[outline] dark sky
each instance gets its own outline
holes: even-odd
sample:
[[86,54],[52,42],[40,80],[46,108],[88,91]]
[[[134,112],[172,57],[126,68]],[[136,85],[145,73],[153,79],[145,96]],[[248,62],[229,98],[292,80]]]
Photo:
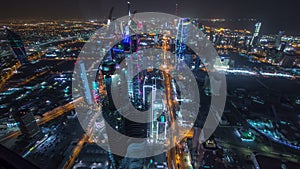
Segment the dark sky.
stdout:
[[[135,9],[139,12],[163,12],[173,14],[175,14],[175,4],[179,3],[179,16],[185,17],[183,16],[206,18],[257,18],[262,21],[262,29],[263,33],[275,33],[281,30],[285,30],[287,34],[300,35],[300,4],[299,0],[131,0],[134,9]],[[17,18],[82,18],[87,19],[92,18],[96,19],[104,16],[108,17],[109,10],[113,5],[115,9],[113,15],[117,17],[126,15],[126,5],[125,0],[6,0],[1,2],[0,11],[0,19]]]

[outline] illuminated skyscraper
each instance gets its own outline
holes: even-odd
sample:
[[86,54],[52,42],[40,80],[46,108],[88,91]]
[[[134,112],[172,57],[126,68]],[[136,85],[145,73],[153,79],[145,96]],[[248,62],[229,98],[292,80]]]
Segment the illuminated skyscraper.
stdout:
[[176,59],[183,60],[184,58],[184,54],[186,50],[187,47],[186,44],[188,36],[188,26],[190,23],[189,19],[185,18],[181,18],[178,23],[178,27],[176,39],[176,53],[178,58]]
[[259,34],[261,26],[261,22],[257,22],[255,25],[255,30],[250,43],[251,46],[256,45],[257,41],[257,38]]
[[248,36],[245,36],[244,38],[243,47],[245,50],[248,49],[248,43],[249,45],[248,41],[249,42]]
[[80,60],[78,64],[79,64],[80,68],[80,74],[83,84],[84,92],[86,100],[89,105],[92,105],[93,103],[91,92],[89,85],[88,78],[87,80],[87,75],[85,67],[84,62]]
[[28,63],[27,56],[23,42],[20,36],[16,34],[16,33],[8,29],[6,29],[7,37],[9,44],[14,54],[21,63],[23,65],[27,63]]

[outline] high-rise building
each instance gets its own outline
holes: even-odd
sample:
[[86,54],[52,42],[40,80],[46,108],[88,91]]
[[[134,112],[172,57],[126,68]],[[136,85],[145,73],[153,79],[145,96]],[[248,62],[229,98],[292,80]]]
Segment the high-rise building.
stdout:
[[196,56],[195,63],[195,69],[199,69],[200,63],[201,65],[200,57],[198,56]]
[[198,26],[199,30],[205,32],[203,24],[200,22],[199,21]]
[[28,63],[27,56],[25,49],[24,44],[20,36],[18,35],[14,32],[8,29],[6,29],[7,37],[9,44],[14,54],[21,63],[23,65],[27,63]]
[[223,40],[223,35],[219,34],[216,35],[215,44],[217,45],[221,45],[221,41]]
[[211,30],[209,34],[209,39],[212,43],[214,39],[214,32]]
[[26,138],[32,140],[38,140],[42,138],[43,136],[43,135],[38,125],[37,124],[35,119],[32,113],[28,111],[24,110],[25,111],[20,111],[13,113],[13,116],[16,121],[17,122],[19,123],[19,127],[21,131],[22,134],[25,135]]
[[186,46],[188,35],[188,29],[190,22],[188,18],[181,18],[178,23],[178,27],[176,39],[176,53],[179,60],[184,60],[184,54],[186,50],[187,46]]
[[251,40],[250,45],[252,46],[257,44],[257,38],[258,38],[261,26],[261,22],[257,22],[255,25],[255,30]]
[[284,34],[284,31],[279,31],[279,32],[276,38],[275,43],[275,47],[278,51],[278,49],[281,43],[281,39]]
[[80,74],[83,84],[84,91],[85,97],[86,100],[89,105],[92,105],[93,103],[91,92],[88,80],[86,71],[85,67],[84,62],[80,60],[78,64],[79,64],[80,68]]
[[193,63],[193,52],[192,54],[191,49],[189,49],[187,53],[185,55],[184,61],[187,66],[187,67],[191,68]]
[[245,36],[244,38],[243,47],[245,50],[248,49],[248,40],[249,42],[248,36]]

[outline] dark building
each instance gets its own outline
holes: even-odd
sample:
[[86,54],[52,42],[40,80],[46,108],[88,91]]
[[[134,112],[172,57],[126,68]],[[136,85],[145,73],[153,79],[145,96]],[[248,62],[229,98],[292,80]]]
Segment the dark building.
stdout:
[[202,23],[199,22],[198,26],[199,30],[203,31],[204,33],[205,31],[205,29]]
[[276,49],[278,50],[281,43],[281,39],[285,32],[283,31],[279,31],[279,32],[276,38],[275,43],[276,44],[274,44]]
[[20,36],[18,35],[14,32],[10,30],[6,29],[7,37],[9,44],[14,54],[21,63],[23,65],[27,63],[28,63],[27,56],[25,49],[24,44]]
[[215,44],[217,45],[221,45],[221,41],[223,40],[223,35],[219,34],[216,35]]
[[247,45],[248,38],[249,37],[245,36],[243,44],[243,47],[246,51],[248,48],[248,43]]
[[193,61],[193,54],[190,53],[186,53],[184,59],[186,65],[190,68],[192,67]]
[[195,69],[199,69],[200,63],[201,65],[200,57],[198,56],[196,56],[195,63]]
[[299,163],[292,162],[281,159],[278,157],[279,158],[274,158],[257,154],[259,155],[252,155],[252,160],[254,164],[255,168],[264,169],[271,169],[269,168],[276,169],[294,169],[299,168]]
[[108,157],[109,157],[107,151],[106,151],[97,145],[95,144],[85,144],[80,152],[80,153],[77,158],[73,167],[75,169],[79,169],[104,168],[109,168],[111,165],[111,163]]
[[27,139],[32,140],[32,141],[41,139],[43,136],[43,135],[38,125],[37,124],[35,119],[32,113],[27,111],[19,111],[14,113],[13,112],[13,116],[16,121],[17,122],[19,123],[19,127],[22,133]]
[[282,67],[289,68],[294,68],[298,67],[299,61],[300,56],[299,56],[292,54],[284,54],[281,61],[280,60],[280,64]]
[[214,32],[212,31],[211,30],[209,36],[210,36],[209,40],[214,43],[213,41],[214,37]]

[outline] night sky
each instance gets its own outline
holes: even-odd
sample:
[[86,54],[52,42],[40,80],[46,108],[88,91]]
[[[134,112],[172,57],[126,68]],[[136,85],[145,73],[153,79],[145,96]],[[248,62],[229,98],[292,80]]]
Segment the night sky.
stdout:
[[[262,33],[276,33],[280,30],[284,30],[286,34],[295,35],[300,35],[300,17],[299,0],[131,0],[134,9],[135,9],[139,12],[164,12],[166,13],[175,14],[175,4],[179,3],[179,16],[183,17],[187,16],[191,17],[208,18],[223,18],[227,19],[248,18],[256,18],[262,21]],[[71,18],[94,19],[107,17],[110,9],[113,5],[114,9],[113,16],[118,17],[126,15],[126,5],[125,0],[6,0],[1,2],[0,9],[0,20],[10,19],[31,18],[40,18],[59,19]],[[251,27],[247,27],[248,29],[252,29]]]

